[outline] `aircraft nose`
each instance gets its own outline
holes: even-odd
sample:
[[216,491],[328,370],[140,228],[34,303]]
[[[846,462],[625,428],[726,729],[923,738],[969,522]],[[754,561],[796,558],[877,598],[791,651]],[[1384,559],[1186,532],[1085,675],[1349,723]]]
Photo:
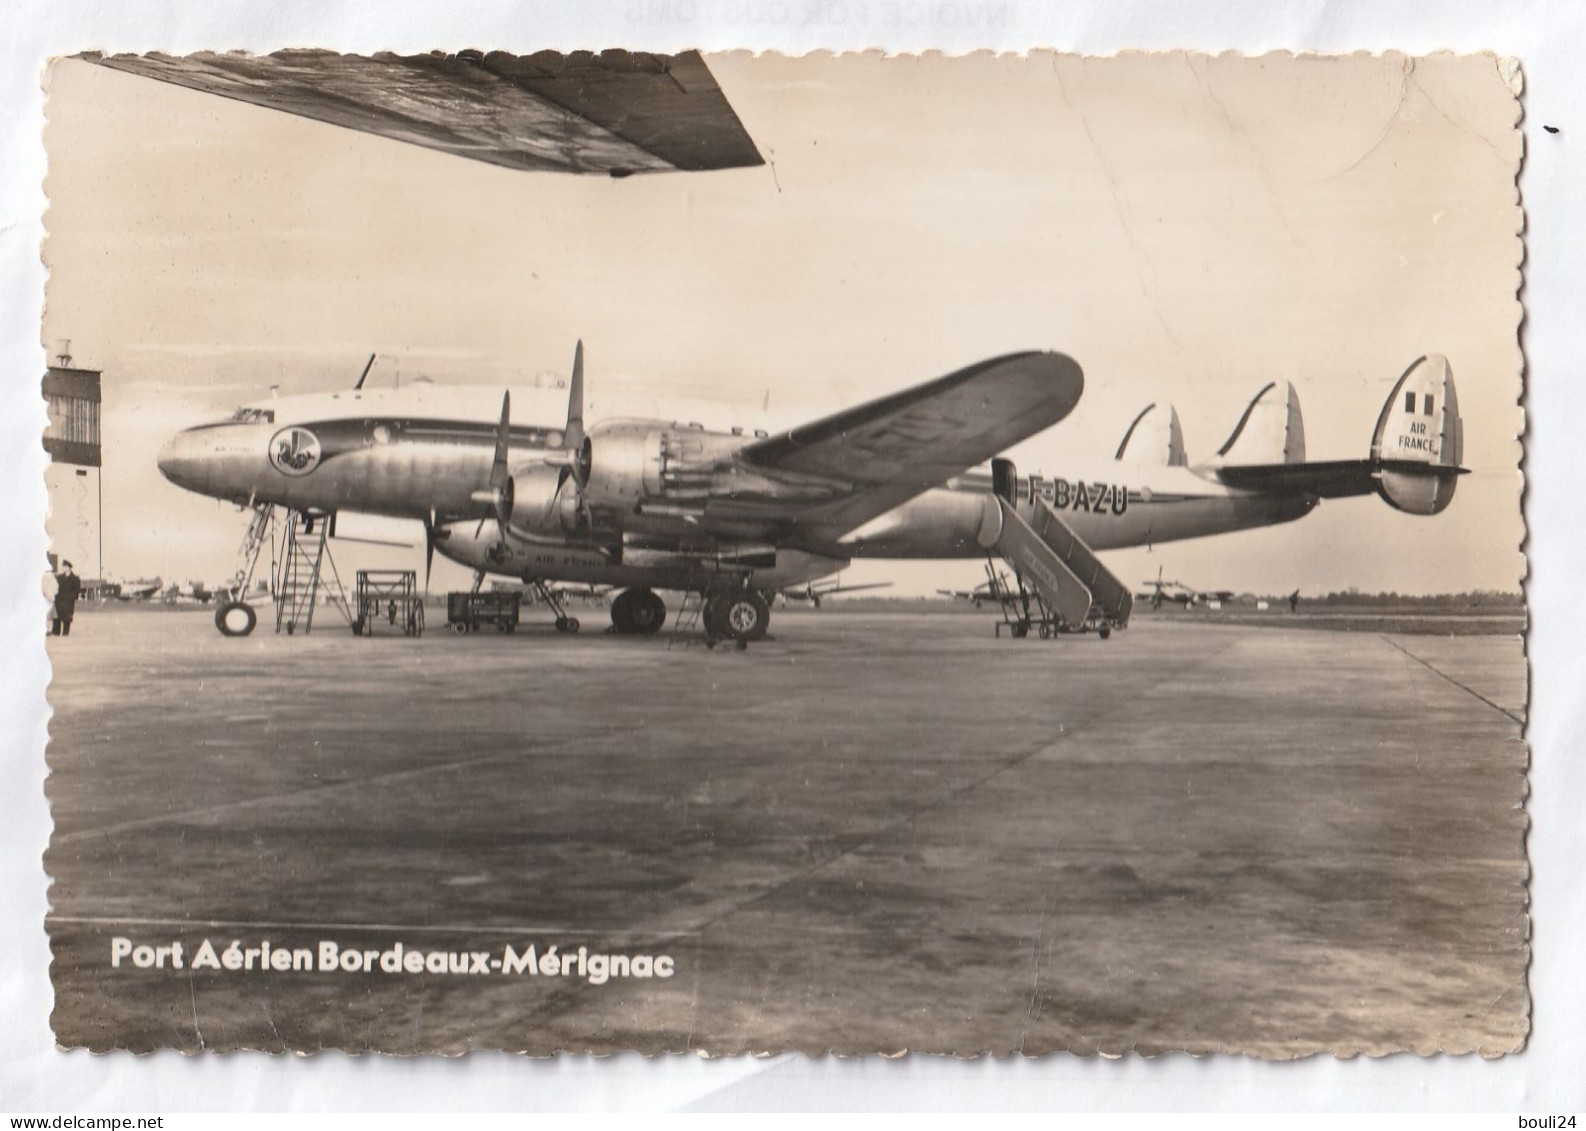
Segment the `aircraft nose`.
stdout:
[[199,490],[201,482],[201,457],[195,437],[185,431],[171,437],[159,451],[156,462],[161,473],[167,480],[184,489]]

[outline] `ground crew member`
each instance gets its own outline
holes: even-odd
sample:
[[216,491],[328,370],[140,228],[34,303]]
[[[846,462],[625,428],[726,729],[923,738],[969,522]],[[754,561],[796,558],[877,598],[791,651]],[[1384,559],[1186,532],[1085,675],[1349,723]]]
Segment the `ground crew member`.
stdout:
[[64,636],[69,635],[76,604],[81,591],[81,582],[75,573],[71,561],[63,561],[60,572],[56,576],[56,591],[54,599],[54,614],[52,626],[52,635]]

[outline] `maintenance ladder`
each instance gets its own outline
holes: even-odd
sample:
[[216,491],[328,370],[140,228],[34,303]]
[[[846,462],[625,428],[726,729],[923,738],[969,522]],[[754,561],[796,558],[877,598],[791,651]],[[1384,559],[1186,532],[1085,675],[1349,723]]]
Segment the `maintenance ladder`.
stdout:
[[338,610],[349,625],[354,622],[345,591],[327,544],[329,519],[325,517],[307,517],[290,511],[277,518],[272,507],[272,520],[278,527],[278,536],[272,542],[272,572],[277,632],[308,634],[312,629],[315,612],[322,590],[327,602]]

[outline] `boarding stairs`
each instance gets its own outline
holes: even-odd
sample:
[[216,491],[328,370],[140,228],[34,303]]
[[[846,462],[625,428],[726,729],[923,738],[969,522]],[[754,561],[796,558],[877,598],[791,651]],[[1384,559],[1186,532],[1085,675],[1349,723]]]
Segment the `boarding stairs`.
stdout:
[[1036,497],[1015,506],[1012,474],[994,467],[996,489],[985,501],[978,541],[982,548],[1003,558],[1018,576],[1021,592],[1027,581],[1042,607],[1043,626],[1069,632],[1126,627],[1132,610],[1133,596],[1045,500]]

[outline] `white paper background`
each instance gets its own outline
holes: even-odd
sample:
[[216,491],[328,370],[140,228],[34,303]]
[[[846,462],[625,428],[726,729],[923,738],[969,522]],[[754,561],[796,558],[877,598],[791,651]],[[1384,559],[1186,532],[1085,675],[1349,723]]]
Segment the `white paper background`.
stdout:
[[[394,15],[383,4],[325,0],[169,11],[152,0],[101,5],[22,0],[0,28],[0,478],[5,520],[0,547],[0,1047],[0,1111],[536,1109],[861,1107],[1122,1110],[1242,1109],[1579,1110],[1586,1108],[1586,982],[1577,971],[1586,948],[1584,785],[1586,604],[1579,584],[1586,555],[1586,509],[1573,479],[1586,402],[1579,379],[1585,248],[1575,214],[1586,192],[1584,96],[1586,10],[1567,3],[1111,3],[1101,0],[1050,7],[1018,0],[631,0],[601,5],[443,3]],[[328,1054],[309,1059],[257,1055],[109,1057],[55,1051],[48,1027],[46,881],[39,861],[50,829],[41,789],[46,673],[38,576],[44,567],[39,324],[42,296],[42,61],[86,49],[187,51],[244,47],[258,51],[309,45],[354,50],[649,48],[1013,50],[1044,46],[1098,54],[1124,49],[1496,50],[1523,60],[1528,157],[1521,187],[1528,216],[1524,341],[1528,359],[1527,516],[1531,528],[1532,698],[1533,1034],[1528,1052],[1496,1062],[1444,1057],[1267,1064],[1230,1058],[959,1062],[918,1056],[896,1061],[561,1058],[554,1063],[480,1053],[453,1062]]]

